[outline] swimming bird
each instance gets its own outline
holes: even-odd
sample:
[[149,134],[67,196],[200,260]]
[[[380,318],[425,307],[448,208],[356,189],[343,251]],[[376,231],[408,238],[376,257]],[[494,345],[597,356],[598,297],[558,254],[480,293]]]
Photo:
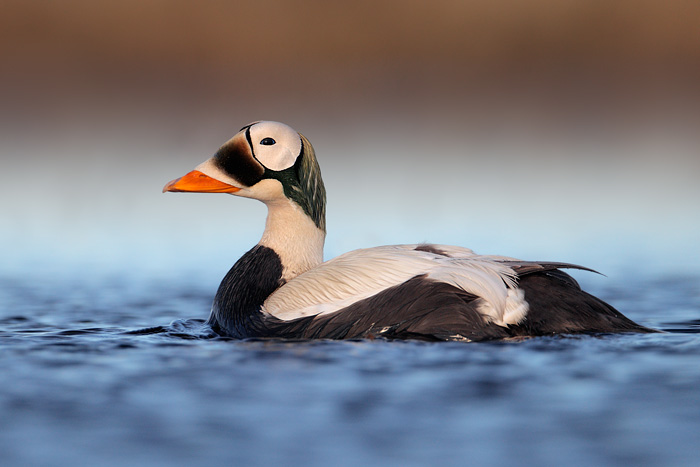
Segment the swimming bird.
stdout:
[[571,333],[654,332],[627,318],[607,303],[583,291],[575,280],[560,269],[590,269],[567,263],[523,261],[508,257],[478,255],[468,248],[431,244],[382,246],[352,251],[323,263],[326,193],[313,146],[304,136],[285,124],[269,121],[258,121],[245,126],[210,158],[182,177],[169,182],[163,192],[191,192],[224,193],[260,200],[267,205],[268,211],[264,233],[259,243],[239,259],[225,276],[216,293],[208,322],[219,335],[241,338],[264,337],[315,339],[377,338],[452,341],[474,341]]

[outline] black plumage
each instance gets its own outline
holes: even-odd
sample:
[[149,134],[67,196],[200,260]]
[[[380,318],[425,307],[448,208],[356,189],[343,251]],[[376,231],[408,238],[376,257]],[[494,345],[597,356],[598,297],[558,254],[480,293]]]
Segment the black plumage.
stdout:
[[265,333],[260,324],[261,313],[260,309],[265,299],[284,283],[282,279],[282,264],[279,256],[271,249],[261,245],[257,245],[241,257],[228,272],[222,281],[217,291],[208,322],[216,332],[227,336],[243,338],[256,336]]
[[529,308],[526,320],[516,326],[510,325],[510,331],[517,336],[547,335],[563,333],[604,333],[627,332],[655,332],[650,329],[639,325],[627,318],[609,304],[583,291],[572,277],[560,270],[554,270],[529,274],[520,277],[518,285],[524,292]]
[[265,168],[255,159],[252,149],[245,141],[239,140],[234,140],[224,145],[218,150],[213,159],[215,164],[224,171],[246,186],[253,186],[261,180],[265,172]]

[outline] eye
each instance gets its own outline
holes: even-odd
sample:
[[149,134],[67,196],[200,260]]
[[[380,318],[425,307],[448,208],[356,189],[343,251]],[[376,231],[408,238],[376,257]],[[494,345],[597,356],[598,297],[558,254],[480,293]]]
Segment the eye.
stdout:
[[276,144],[276,142],[273,138],[267,137],[263,139],[260,142],[261,145],[272,145]]

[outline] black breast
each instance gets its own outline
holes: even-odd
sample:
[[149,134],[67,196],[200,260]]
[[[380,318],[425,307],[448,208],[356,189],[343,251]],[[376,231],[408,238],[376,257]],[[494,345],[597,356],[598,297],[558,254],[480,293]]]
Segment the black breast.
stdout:
[[235,337],[249,337],[263,334],[260,309],[265,299],[284,283],[282,279],[282,265],[279,255],[271,249],[261,245],[257,245],[238,260],[223,279],[215,296],[209,323],[218,333]]

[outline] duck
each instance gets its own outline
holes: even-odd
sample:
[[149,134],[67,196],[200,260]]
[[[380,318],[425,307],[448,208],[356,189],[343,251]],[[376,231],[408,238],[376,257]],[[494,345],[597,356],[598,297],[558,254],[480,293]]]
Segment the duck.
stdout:
[[326,191],[314,149],[307,138],[286,124],[272,121],[256,121],[245,126],[210,157],[185,175],[166,184],[162,192],[222,193],[259,200],[267,206],[265,229],[258,244],[238,259],[223,279],[215,295],[207,323],[217,335],[234,338],[331,339],[412,339],[428,341],[488,341],[568,334],[627,333],[647,333],[656,331],[635,323],[604,301],[584,291],[573,277],[561,270],[566,269],[594,270],[569,263],[528,261],[502,256],[480,255],[465,247],[426,243],[381,246],[351,251],[324,262],[323,253],[326,230]]

